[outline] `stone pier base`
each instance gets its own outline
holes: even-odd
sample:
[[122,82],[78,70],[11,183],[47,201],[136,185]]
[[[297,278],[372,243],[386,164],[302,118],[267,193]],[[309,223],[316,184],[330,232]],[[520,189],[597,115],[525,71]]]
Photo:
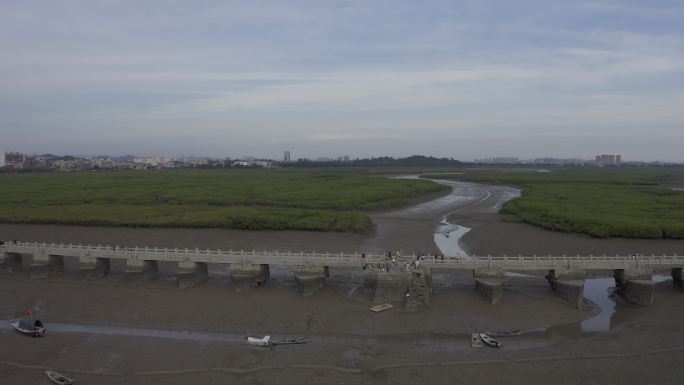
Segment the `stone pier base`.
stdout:
[[673,280],[673,284],[676,286],[681,288],[684,287],[683,280],[683,272],[682,274],[683,269],[681,268],[672,268],[671,271],[671,275]]
[[365,272],[364,277],[364,289],[370,291],[374,291],[377,287],[378,277],[379,271],[374,269],[373,269],[368,268]]
[[412,276],[411,272],[400,271],[394,272],[387,272],[379,271],[377,274],[377,282],[375,292],[372,303],[375,305],[388,303],[396,306],[404,304],[406,300],[406,295],[409,291],[409,288],[412,281]]
[[[155,260],[121,260],[126,268],[124,270],[126,275],[125,280],[134,283],[145,283],[157,278],[159,270],[158,267],[158,262]],[[114,261],[119,262],[111,258],[110,263],[111,272],[115,274],[114,267]],[[117,266],[117,271],[120,271],[121,266]]]
[[616,283],[617,293],[626,301],[633,304],[644,306],[650,305],[654,303],[655,284],[652,279],[652,270],[647,269],[639,270],[630,270],[618,269],[614,271],[614,276]]
[[208,280],[208,267],[207,263],[201,262],[181,262],[179,265],[179,269],[183,269],[183,272],[179,271],[177,275],[177,284],[180,289],[193,287]]
[[269,280],[270,276],[269,264],[235,264],[231,266],[231,275],[235,291],[237,292],[254,290],[255,288],[264,284]]
[[59,255],[50,255],[48,256],[49,260],[49,264],[50,272],[54,274],[60,274],[64,272],[65,270],[65,264],[64,257]]
[[31,266],[32,260],[32,256],[15,253],[4,253],[1,263],[2,267],[11,271],[16,271],[21,270],[25,267]]
[[110,271],[110,258],[95,258],[94,263],[92,259],[85,259],[81,261],[81,265],[80,272],[82,278],[87,279],[102,277],[109,275]]
[[477,269],[472,271],[475,278],[475,285],[476,291],[484,296],[491,304],[495,304],[502,298],[504,286],[504,271],[502,270]]
[[10,271],[19,273],[32,280],[35,279],[40,279],[49,278],[51,274],[51,265],[48,261],[42,260],[38,261],[34,260],[34,256],[30,254],[6,253],[3,260],[3,267]]
[[318,292],[324,285],[325,278],[329,276],[329,268],[326,266],[312,266],[310,267],[302,267],[294,269],[294,276],[298,292],[304,296],[309,296]]
[[548,274],[546,277],[554,291],[562,299],[575,308],[579,309],[583,301],[584,283],[585,272],[581,270],[573,270],[557,269],[555,270],[549,270]]

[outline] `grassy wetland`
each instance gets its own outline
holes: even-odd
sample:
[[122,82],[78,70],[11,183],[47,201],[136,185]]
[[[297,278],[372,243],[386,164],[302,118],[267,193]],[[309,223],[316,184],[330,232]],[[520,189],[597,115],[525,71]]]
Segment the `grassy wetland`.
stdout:
[[411,200],[427,194],[443,191],[448,188],[429,181],[401,179],[390,179],[358,172],[331,170],[178,170],[174,171],[142,171],[0,174],[0,222],[141,227],[211,227],[258,230],[296,230],[366,232],[372,228],[372,222],[362,211],[392,208],[408,204]]
[[562,170],[551,172],[521,171],[466,171],[458,174],[432,175],[439,178],[494,184],[513,185],[523,189],[522,196],[506,203],[501,209],[505,220],[528,223],[556,231],[587,234],[600,238],[618,237],[623,238],[661,238],[684,239],[684,191],[676,191],[666,186],[684,186],[684,169],[670,169],[627,170],[619,169],[591,169],[587,170]]

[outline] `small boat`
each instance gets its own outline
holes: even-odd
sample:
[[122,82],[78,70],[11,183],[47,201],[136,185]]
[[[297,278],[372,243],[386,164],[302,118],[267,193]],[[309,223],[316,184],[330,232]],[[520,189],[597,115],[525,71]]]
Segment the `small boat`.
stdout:
[[262,338],[251,337],[247,337],[246,341],[248,345],[264,347],[268,347],[272,344],[270,340],[271,336],[267,335]]
[[59,373],[55,371],[51,370],[47,370],[45,373],[51,381],[57,384],[63,385],[67,385],[71,384],[75,381],[74,380],[62,375]]
[[484,333],[480,333],[480,339],[486,344],[491,347],[496,348],[500,348],[502,345],[496,340],[488,335]]
[[270,342],[273,345],[277,345],[296,344],[300,344],[309,343],[311,340],[308,338],[305,337],[301,338],[294,339],[280,340],[274,340]]
[[31,317],[27,317],[19,320],[11,320],[10,323],[17,331],[25,335],[28,335],[34,337],[40,337],[45,334],[46,330],[43,324],[40,320],[35,319]]
[[485,332],[485,334],[491,337],[502,337],[517,336],[522,335],[522,331],[518,329],[512,329],[514,330],[509,330],[494,332]]
[[377,313],[378,312],[390,309],[394,307],[392,304],[386,303],[384,304],[382,304],[370,307],[370,310]]

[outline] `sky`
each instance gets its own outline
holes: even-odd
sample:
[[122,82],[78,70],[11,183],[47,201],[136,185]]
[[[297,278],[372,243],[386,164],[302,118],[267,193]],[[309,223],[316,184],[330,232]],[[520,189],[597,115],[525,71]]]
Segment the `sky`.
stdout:
[[278,158],[288,149],[294,158],[348,155],[352,157],[428,155],[468,160],[493,156],[591,158],[598,154],[622,154],[624,160],[684,162],[684,3],[679,0],[626,1],[502,0],[247,1],[5,0],[0,5],[0,147],[8,151],[55,154],[242,157],[247,156]]

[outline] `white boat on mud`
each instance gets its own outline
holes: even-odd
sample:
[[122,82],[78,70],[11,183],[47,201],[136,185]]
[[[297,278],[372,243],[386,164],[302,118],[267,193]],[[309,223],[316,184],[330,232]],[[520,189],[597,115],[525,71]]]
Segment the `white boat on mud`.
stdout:
[[31,317],[27,317],[17,320],[11,320],[10,323],[13,328],[22,334],[34,337],[40,337],[44,335],[46,330],[43,324],[40,320],[35,319]]
[[271,346],[271,341],[270,343],[271,336],[267,335],[262,338],[251,337],[247,337],[246,341],[248,345],[255,346],[263,347],[267,347]]
[[310,338],[302,337],[304,338],[284,339],[271,339],[271,335],[267,335],[262,338],[251,337],[247,337],[246,341],[248,345],[255,346],[263,347],[267,347],[279,345],[283,345],[302,344],[311,342]]
[[503,345],[496,340],[488,335],[484,333],[480,333],[480,339],[487,345],[494,348],[499,348]]

